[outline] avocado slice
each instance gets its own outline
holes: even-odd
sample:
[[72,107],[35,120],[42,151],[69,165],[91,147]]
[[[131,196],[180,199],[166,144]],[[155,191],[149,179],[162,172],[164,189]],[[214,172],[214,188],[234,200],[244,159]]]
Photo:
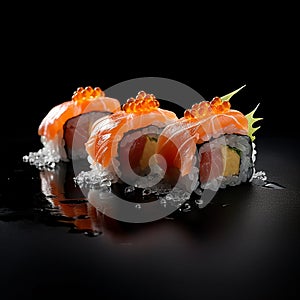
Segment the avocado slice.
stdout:
[[222,155],[223,159],[223,176],[228,176],[237,175],[239,174],[240,164],[240,156],[238,152],[235,149],[228,146],[223,145],[221,148]]

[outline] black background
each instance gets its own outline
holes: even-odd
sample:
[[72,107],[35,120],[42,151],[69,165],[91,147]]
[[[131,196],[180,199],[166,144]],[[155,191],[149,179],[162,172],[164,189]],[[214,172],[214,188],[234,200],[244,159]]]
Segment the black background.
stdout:
[[70,99],[74,91],[80,86],[100,86],[103,90],[122,81],[142,77],[162,77],[172,79],[185,84],[197,91],[206,99],[226,94],[245,84],[246,88],[236,95],[232,103],[232,107],[247,113],[260,103],[257,115],[265,117],[259,134],[270,136],[282,135],[297,136],[297,88],[298,60],[291,36],[276,28],[267,32],[259,26],[252,29],[246,27],[241,35],[237,39],[235,31],[221,31],[219,27],[210,34],[204,31],[202,39],[193,31],[187,36],[179,35],[178,41],[171,34],[162,39],[147,31],[141,36],[134,34],[129,36],[127,41],[116,38],[122,36],[122,31],[114,38],[104,41],[89,47],[77,37],[78,46],[72,39],[73,35],[65,35],[66,40],[62,41],[54,36],[23,36],[28,38],[21,48],[9,43],[2,57],[2,108],[8,113],[0,119],[6,129],[3,133],[8,139],[11,135],[11,128],[21,129],[21,136],[33,138],[33,134],[44,116],[53,106]]
[[[259,187],[236,187],[219,196],[219,205],[185,216],[176,223],[160,222],[128,230],[110,229],[100,237],[92,238],[67,233],[65,229],[45,225],[34,219],[19,218],[0,221],[1,288],[3,299],[51,299],[62,296],[77,297],[93,297],[109,299],[269,299],[290,299],[298,293],[299,275],[299,164],[298,152],[299,142],[298,125],[297,59],[293,31],[293,19],[289,11],[278,7],[276,11],[257,7],[246,7],[237,14],[212,14],[207,22],[203,21],[204,11],[178,11],[177,15],[167,10],[165,15],[160,9],[151,14],[147,5],[148,26],[135,15],[125,17],[115,29],[109,30],[117,17],[112,9],[102,14],[111,16],[107,20],[98,15],[91,7],[79,8],[66,23],[64,27],[57,26],[57,14],[40,14],[33,18],[29,15],[19,20],[18,26],[10,30],[4,43],[2,58],[2,97],[1,196],[5,206],[16,209],[32,208],[39,182],[17,180],[17,184],[8,184],[8,178],[23,168],[21,157],[29,151],[36,150],[40,145],[37,129],[43,117],[53,106],[69,99],[76,87],[91,85],[105,89],[122,81],[140,77],[163,77],[179,81],[194,89],[207,99],[217,95],[221,96],[245,84],[245,88],[232,99],[232,107],[247,113],[260,103],[256,116],[263,117],[257,138],[259,152],[258,167],[269,172],[270,179],[285,186],[285,190],[272,190]],[[284,26],[280,21],[283,13],[290,16]],[[83,14],[91,16],[88,21],[95,20],[93,24],[81,19]],[[91,26],[83,30],[83,23]]]
[[[143,66],[141,71],[137,65],[131,66],[129,70],[118,70],[115,77],[112,77],[113,70],[106,68],[104,72],[99,65],[99,75],[82,75],[83,71],[78,72],[83,76],[74,76],[74,71],[65,70],[63,65],[54,69],[50,66],[44,65],[42,70],[30,65],[30,75],[23,69],[19,70],[7,84],[4,92],[8,92],[7,100],[3,101],[4,107],[7,112],[6,116],[1,121],[11,128],[20,129],[23,137],[33,138],[41,121],[52,107],[65,101],[69,101],[77,87],[90,85],[94,87],[98,86],[104,90],[118,83],[131,79],[143,77],[161,77],[171,79],[186,84],[208,100],[215,96],[222,96],[246,84],[245,88],[232,98],[231,104],[233,109],[237,109],[246,114],[252,110],[259,102],[260,104],[255,116],[264,118],[258,125],[262,125],[260,135],[273,136],[279,135],[292,136],[297,134],[296,118],[297,106],[296,95],[292,94],[293,86],[289,89],[285,75],[286,69],[282,69],[278,75],[275,70],[259,65],[254,69],[247,66],[241,70],[225,72],[214,67],[209,73],[201,73],[201,67],[196,63],[190,62],[189,67],[181,68],[177,72],[156,62],[156,69],[152,71]],[[8,138],[13,136],[8,128],[2,133]],[[293,78],[288,83],[294,85]]]

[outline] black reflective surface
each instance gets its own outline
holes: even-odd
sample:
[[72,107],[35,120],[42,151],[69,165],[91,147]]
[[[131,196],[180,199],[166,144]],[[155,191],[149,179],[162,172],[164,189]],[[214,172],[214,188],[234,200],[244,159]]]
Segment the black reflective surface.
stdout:
[[1,293],[4,299],[51,299],[65,296],[74,299],[93,297],[109,299],[217,299],[286,299],[298,292],[300,262],[299,257],[300,199],[298,142],[291,138],[265,138],[257,139],[257,153],[256,169],[265,171],[270,181],[284,187],[280,189],[264,187],[253,184],[245,184],[219,191],[211,203],[201,210],[194,206],[184,211],[177,211],[166,218],[150,223],[139,224],[125,223],[107,217],[86,200],[80,189],[74,186],[72,168],[67,167],[58,173],[60,185],[54,186],[56,195],[50,196],[43,183],[50,175],[22,162],[22,156],[38,145],[27,141],[14,140],[17,147],[2,154],[15,159],[3,161],[1,173],[0,216]]

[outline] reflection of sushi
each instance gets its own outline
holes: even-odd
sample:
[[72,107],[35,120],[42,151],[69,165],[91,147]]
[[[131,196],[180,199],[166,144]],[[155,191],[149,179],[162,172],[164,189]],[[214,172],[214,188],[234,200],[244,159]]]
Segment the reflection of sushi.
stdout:
[[163,156],[167,165],[167,170],[166,177],[176,182],[180,176],[187,176],[192,181],[198,180],[201,188],[206,188],[214,190],[229,185],[236,185],[250,180],[254,171],[254,138],[253,133],[258,128],[253,128],[252,124],[261,118],[253,118],[254,111],[246,116],[239,111],[231,109],[229,100],[239,89],[223,97],[215,97],[210,101],[204,101],[194,104],[191,108],[186,110],[183,117],[177,122],[166,127],[159,137],[157,145],[157,153]]
[[74,231],[83,232],[90,234],[97,235],[100,231],[99,222],[100,224],[99,215],[95,209],[86,199],[83,195],[81,190],[73,186],[73,184],[69,185],[73,180],[72,172],[69,172],[67,163],[61,162],[57,164],[56,168],[51,170],[45,169],[40,171],[41,186],[41,190],[47,200],[51,206],[50,212],[57,222],[71,226]]
[[152,173],[152,169],[155,165],[151,158],[156,151],[157,139],[160,133],[166,125],[178,120],[177,116],[174,112],[159,108],[159,102],[153,94],[148,94],[141,90],[136,97],[128,99],[120,111],[100,119],[95,122],[92,129],[91,134],[86,144],[86,150],[88,154],[92,169],[97,173],[100,169],[108,170],[120,180],[131,185],[151,185],[149,181]]
[[106,115],[120,110],[120,104],[117,99],[106,97],[104,93],[99,87],[93,88],[89,86],[85,88],[79,87],[74,93],[71,100],[62,103],[52,108],[44,118],[40,124],[38,129],[38,133],[41,137],[41,141],[44,146],[39,152],[32,153],[25,158],[31,163],[39,167],[55,165],[59,160],[66,161],[73,159],[77,159],[86,158],[85,143],[90,133],[90,129],[94,121]]

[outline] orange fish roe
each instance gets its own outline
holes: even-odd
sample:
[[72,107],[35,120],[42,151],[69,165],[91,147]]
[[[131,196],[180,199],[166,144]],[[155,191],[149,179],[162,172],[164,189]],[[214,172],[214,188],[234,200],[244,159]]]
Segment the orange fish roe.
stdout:
[[214,114],[220,114],[228,112],[230,109],[230,105],[229,101],[224,101],[219,97],[214,97],[210,102],[208,101],[203,101],[199,103],[194,104],[190,109],[185,110],[184,115],[185,118],[190,119],[199,119],[203,118],[208,117]]
[[160,105],[159,101],[156,98],[153,94],[149,94],[144,91],[140,91],[135,98],[132,97],[127,100],[125,104],[122,105],[122,110],[126,112],[127,113],[132,113],[149,112],[157,109]]
[[76,102],[78,101],[91,100],[91,98],[95,98],[101,96],[99,97],[104,97],[105,95],[104,91],[102,91],[100,87],[97,87],[93,88],[90,86],[88,86],[84,88],[82,87],[78,87],[76,91],[73,93],[72,100]]
[[222,101],[220,97],[215,97],[211,100],[210,105],[211,107],[214,112],[218,114],[219,113],[225,113],[229,111],[231,106],[229,101]]

